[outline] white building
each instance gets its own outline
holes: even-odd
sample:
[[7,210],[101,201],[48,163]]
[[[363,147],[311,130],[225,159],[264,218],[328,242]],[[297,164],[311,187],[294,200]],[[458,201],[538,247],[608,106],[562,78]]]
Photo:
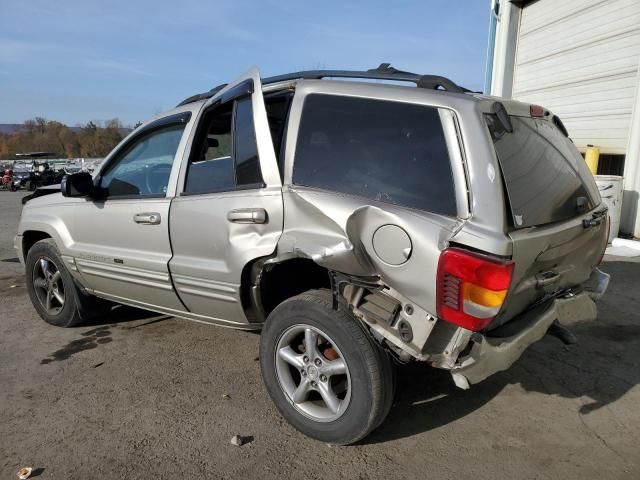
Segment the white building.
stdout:
[[598,174],[624,175],[624,191],[621,231],[640,236],[640,0],[491,0],[492,7],[485,88],[491,94],[543,105],[561,118],[577,147],[584,152],[588,144],[600,147],[601,157]]

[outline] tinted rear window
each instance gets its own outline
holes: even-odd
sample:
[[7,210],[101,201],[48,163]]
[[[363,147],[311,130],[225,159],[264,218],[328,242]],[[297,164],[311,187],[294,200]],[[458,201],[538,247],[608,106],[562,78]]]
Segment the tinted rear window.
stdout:
[[[599,200],[597,188],[584,160],[574,145],[552,122],[542,119],[510,116],[513,133],[506,132],[493,115],[487,115],[486,120],[493,138],[496,151],[505,182],[515,228],[536,226],[570,219],[595,207]],[[579,204],[584,205],[580,211]]]
[[311,94],[305,100],[296,150],[293,178],[295,184],[320,188],[451,216],[457,215],[453,180],[445,137],[437,108],[404,103],[340,96]]

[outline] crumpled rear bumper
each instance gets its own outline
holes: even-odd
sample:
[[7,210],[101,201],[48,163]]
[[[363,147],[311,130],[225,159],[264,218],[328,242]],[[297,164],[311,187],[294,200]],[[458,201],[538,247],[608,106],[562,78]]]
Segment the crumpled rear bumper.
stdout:
[[594,320],[597,316],[597,309],[594,302],[602,296],[608,285],[609,275],[596,269],[587,283],[583,291],[576,295],[570,294],[564,297],[555,299],[551,304],[536,308],[527,312],[513,322],[518,322],[522,327],[517,333],[506,337],[490,337],[478,334],[472,336],[473,345],[469,354],[458,360],[458,365],[451,370],[452,376],[457,386],[467,390],[471,384],[478,383],[495,373],[506,370],[519,358],[527,347],[542,338],[555,320],[566,322]]

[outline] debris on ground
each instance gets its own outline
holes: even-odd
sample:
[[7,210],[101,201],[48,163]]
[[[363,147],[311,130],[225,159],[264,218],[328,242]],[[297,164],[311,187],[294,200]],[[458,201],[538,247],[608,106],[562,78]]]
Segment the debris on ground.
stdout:
[[223,399],[231,399],[230,395],[226,393],[225,392],[222,396]]
[[31,467],[22,467],[17,473],[17,475],[20,480],[24,480],[29,478],[30,477],[33,470],[33,468]]

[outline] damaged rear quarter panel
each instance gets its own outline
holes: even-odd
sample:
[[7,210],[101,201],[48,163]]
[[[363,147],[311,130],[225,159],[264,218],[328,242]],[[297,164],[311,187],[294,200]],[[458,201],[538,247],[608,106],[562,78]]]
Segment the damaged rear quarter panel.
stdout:
[[[290,111],[286,135],[283,196],[285,219],[283,234],[278,244],[278,256],[296,255],[310,258],[326,268],[358,276],[379,276],[383,282],[428,312],[436,314],[436,288],[437,266],[440,253],[452,241],[498,255],[510,255],[510,243],[504,233],[504,205],[499,175],[488,175],[488,171],[497,172],[497,164],[488,132],[483,123],[478,99],[464,94],[450,94],[422,89],[410,89],[389,85],[334,81],[303,80],[298,82]],[[292,185],[297,140],[305,97],[311,93],[319,93],[355,96],[420,104],[442,109],[441,114],[449,146],[457,194],[468,195],[468,211],[461,211],[458,203],[460,218],[448,217],[329,191]],[[411,250],[408,260],[400,265],[392,265],[382,260],[373,249],[373,234],[383,225],[396,225],[404,230],[410,238]],[[473,149],[465,148],[465,144],[478,145]]]
[[[358,276],[379,276],[385,284],[401,292],[407,298],[427,311],[436,314],[436,296],[435,281],[439,256],[442,249],[446,247],[449,239],[461,222],[457,219],[375,202],[367,199],[321,190],[304,187],[288,187],[283,197],[286,212],[284,230],[278,246],[278,255],[290,252],[298,256],[310,258],[326,268]],[[373,248],[373,238],[376,231],[384,225],[395,225],[404,230],[411,240],[411,251],[407,260],[400,265],[392,265],[382,260]],[[387,245],[387,249],[402,248],[402,245]]]

